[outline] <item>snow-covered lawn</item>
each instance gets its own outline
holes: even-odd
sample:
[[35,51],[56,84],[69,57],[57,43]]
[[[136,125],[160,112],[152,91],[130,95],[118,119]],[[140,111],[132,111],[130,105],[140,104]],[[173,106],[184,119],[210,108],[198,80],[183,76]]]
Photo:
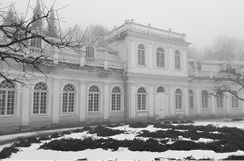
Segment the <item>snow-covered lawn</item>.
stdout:
[[[89,160],[153,160],[160,157],[165,158],[170,158],[183,159],[184,157],[191,156],[197,159],[200,158],[214,158],[215,160],[225,158],[230,155],[244,155],[244,151],[240,151],[228,153],[217,153],[213,151],[209,150],[198,150],[182,151],[170,150],[163,152],[150,152],[142,151],[144,152],[134,151],[130,151],[126,148],[120,148],[116,151],[99,149],[89,149],[75,152],[71,151],[66,152],[62,151],[58,151],[38,149],[42,143],[33,143],[30,147],[26,148],[19,148],[21,151],[12,154],[10,158],[4,159],[5,161],[10,160],[50,160],[54,161],[65,160],[74,160],[83,158],[87,158]],[[125,130],[125,133],[115,135],[109,137],[114,139],[123,140],[127,139],[132,140],[135,138],[148,139],[136,136],[143,130],[147,130],[151,132],[154,132],[158,130],[168,130],[166,129],[156,128],[151,125],[145,128],[132,128],[127,125],[123,125],[125,126],[114,127],[110,129]],[[221,122],[211,121],[213,122],[207,121],[198,121],[193,125],[204,125],[213,124],[220,127],[223,126],[243,128],[244,130],[244,122]],[[108,137],[102,137],[96,136],[96,134],[91,134],[87,132],[77,133],[68,134],[56,139],[65,138],[71,138],[82,139],[83,137],[108,138]],[[209,142],[214,141],[211,139],[201,138],[196,142]],[[191,140],[188,138],[180,138],[183,140]],[[0,151],[4,146],[10,146],[9,145],[4,145],[0,147]],[[214,133],[219,133],[217,132],[211,132]]]

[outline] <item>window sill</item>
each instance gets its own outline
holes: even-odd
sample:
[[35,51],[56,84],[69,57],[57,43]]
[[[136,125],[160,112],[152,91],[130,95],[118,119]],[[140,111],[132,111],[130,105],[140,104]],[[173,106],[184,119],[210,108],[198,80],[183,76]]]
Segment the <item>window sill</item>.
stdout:
[[0,118],[17,118],[17,115],[0,115]]
[[137,110],[137,112],[148,112],[148,110]]
[[32,114],[32,118],[46,118],[51,116],[48,114]]

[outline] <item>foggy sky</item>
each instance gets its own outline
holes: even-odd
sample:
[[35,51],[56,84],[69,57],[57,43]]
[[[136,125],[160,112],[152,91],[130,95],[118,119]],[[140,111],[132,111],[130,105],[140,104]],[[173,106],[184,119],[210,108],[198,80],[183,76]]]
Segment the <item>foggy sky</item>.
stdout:
[[[190,46],[195,46],[201,49],[212,44],[214,38],[221,35],[227,35],[244,39],[244,0],[55,0],[43,0],[47,7],[51,7],[51,5],[55,3],[54,8],[60,8],[65,7],[59,11],[59,17],[66,22],[61,23],[64,28],[78,24],[85,28],[91,24],[100,24],[110,29],[116,26],[122,25],[126,19],[134,19],[135,22],[146,25],[149,23],[154,27],[160,28],[168,30],[170,27],[174,32],[185,33],[187,36],[187,41],[193,44]],[[0,0],[0,5],[5,6],[15,3],[15,7],[18,12],[24,13],[27,7],[28,0]],[[30,0],[30,4],[33,8],[35,6],[36,0]],[[33,11],[29,10],[29,14],[31,15]]]

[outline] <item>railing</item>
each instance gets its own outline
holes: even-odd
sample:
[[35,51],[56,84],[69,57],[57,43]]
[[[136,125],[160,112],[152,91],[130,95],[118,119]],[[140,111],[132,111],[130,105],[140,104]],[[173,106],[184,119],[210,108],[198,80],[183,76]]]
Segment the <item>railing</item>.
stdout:
[[219,71],[208,71],[194,70],[188,70],[188,76],[193,77],[207,77],[211,78],[215,77],[219,77],[218,72]]
[[75,64],[79,64],[81,66],[88,65],[86,66],[91,66],[102,67],[106,69],[110,68],[115,69],[124,69],[124,63],[117,61],[108,60],[102,59],[85,57],[84,54],[75,52],[70,52],[50,50],[45,49],[45,50],[38,48],[34,47],[30,47],[29,49],[28,47],[28,56],[37,57],[42,55],[44,57],[50,60],[53,60],[56,64],[60,62]]
[[86,57],[85,60],[85,65],[91,66],[104,67],[104,60],[103,59],[91,58]]
[[110,32],[105,35],[104,38],[106,40],[110,39],[115,36],[119,33],[120,33],[126,30],[132,31],[149,34],[158,36],[170,39],[173,39],[181,41],[185,41],[185,39],[186,35],[184,34],[173,32],[172,33],[171,29],[169,30],[165,30],[153,27],[151,27],[150,23],[148,26],[139,24],[132,21],[131,22],[127,21],[124,24],[116,28],[116,27]]

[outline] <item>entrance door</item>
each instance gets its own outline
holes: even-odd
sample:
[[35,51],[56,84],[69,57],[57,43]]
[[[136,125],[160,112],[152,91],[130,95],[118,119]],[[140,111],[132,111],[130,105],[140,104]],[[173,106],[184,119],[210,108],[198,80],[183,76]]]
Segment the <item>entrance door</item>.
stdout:
[[165,95],[164,93],[157,93],[155,97],[155,111],[156,113],[154,114],[159,116],[159,119],[165,118],[165,111],[166,113],[165,108],[166,108]]

